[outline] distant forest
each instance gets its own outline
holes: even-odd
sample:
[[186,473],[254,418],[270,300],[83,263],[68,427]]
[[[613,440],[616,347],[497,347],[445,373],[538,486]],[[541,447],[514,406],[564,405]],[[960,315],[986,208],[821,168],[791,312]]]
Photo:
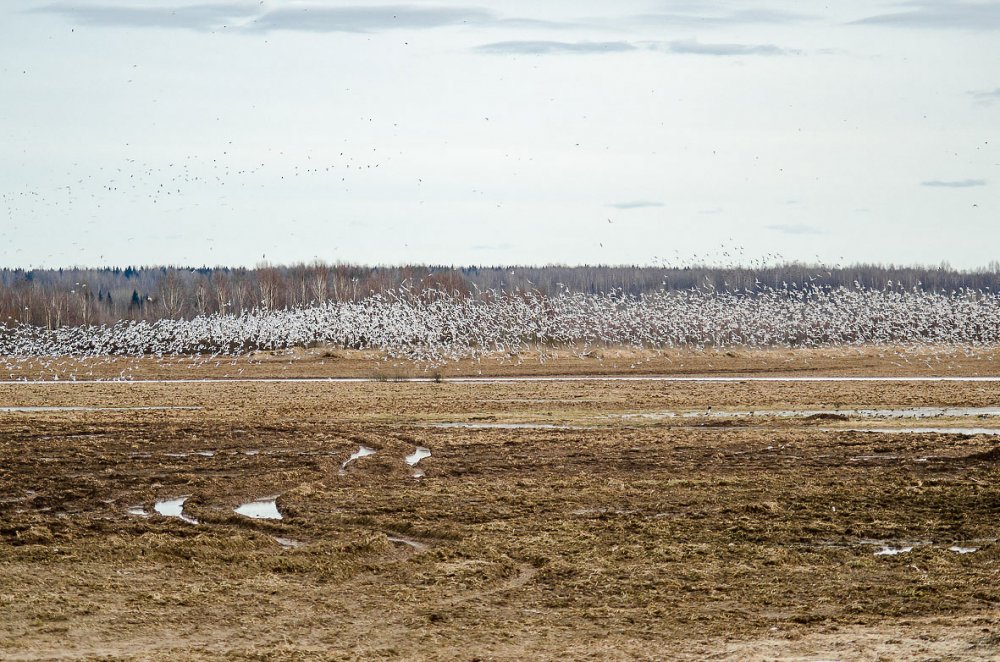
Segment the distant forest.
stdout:
[[91,269],[0,270],[0,324],[25,323],[50,328],[72,325],[105,325],[124,319],[188,318],[222,311],[235,314],[254,309],[280,309],[330,301],[350,301],[407,287],[415,291],[438,290],[460,295],[479,296],[492,291],[531,291],[549,295],[564,291],[595,293],[617,291],[633,296],[660,290],[677,291],[701,288],[747,296],[773,289],[801,289],[825,287],[916,289],[933,292],[1000,291],[1000,262],[980,271],[957,271],[945,265],[935,268],[899,267],[863,264],[834,268],[796,263],[752,268],[593,266],[502,267],[498,266],[458,268],[443,266],[375,267],[324,263],[248,268],[135,267]]

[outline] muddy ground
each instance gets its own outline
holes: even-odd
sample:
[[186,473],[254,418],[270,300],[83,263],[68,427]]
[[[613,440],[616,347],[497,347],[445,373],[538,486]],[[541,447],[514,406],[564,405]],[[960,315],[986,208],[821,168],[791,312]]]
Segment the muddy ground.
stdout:
[[[0,409],[0,659],[346,660],[351,659],[998,659],[1000,649],[1000,435],[859,432],[851,428],[932,426],[1000,428],[1000,418],[956,414],[918,421],[843,414],[794,418],[769,415],[780,410],[1000,406],[1000,382],[661,383],[657,382],[457,383],[437,383],[173,383],[3,384]],[[910,374],[874,351],[850,363],[829,355],[727,357],[726,370],[768,374]],[[336,357],[276,358],[256,362],[259,376],[327,370]],[[282,521],[256,520],[232,512],[240,503],[276,495]],[[198,524],[154,513],[155,502],[188,495],[183,513]],[[590,371],[584,357],[546,363],[549,373]],[[720,357],[687,355],[692,371],[712,373]],[[994,374],[993,362],[982,358],[964,366],[973,374]],[[413,468],[403,460],[420,445],[433,453]],[[185,377],[218,377],[212,366],[186,367]],[[377,453],[343,464],[362,445]],[[145,376],[172,371],[148,363]],[[754,416],[718,416],[727,411],[754,411]]]

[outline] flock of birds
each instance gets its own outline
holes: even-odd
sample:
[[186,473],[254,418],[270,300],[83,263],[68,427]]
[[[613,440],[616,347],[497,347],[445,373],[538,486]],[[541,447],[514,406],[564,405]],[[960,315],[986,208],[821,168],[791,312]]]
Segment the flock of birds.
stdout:
[[530,349],[543,353],[551,347],[572,347],[581,353],[596,345],[650,348],[811,347],[875,345],[990,346],[1000,345],[1000,293],[966,290],[938,294],[918,290],[808,287],[737,293],[697,290],[631,296],[618,292],[595,294],[565,291],[549,296],[531,292],[481,292],[471,296],[441,290],[405,289],[349,302],[329,302],[281,310],[257,309],[239,314],[209,314],[186,320],[163,319],[153,322],[124,320],[108,326],[72,326],[52,330],[21,323],[0,324],[0,355],[8,363],[29,357],[189,357],[202,362],[247,355],[255,351],[320,346],[381,350],[388,357],[409,359],[436,365],[470,357],[515,356]]
[[[163,163],[155,163],[129,157],[114,166],[88,166],[76,163],[61,175],[63,184],[55,187],[23,186],[0,191],[0,212],[11,230],[51,223],[54,218],[74,221],[64,227],[77,228],[67,236],[68,256],[77,256],[80,249],[89,245],[87,237],[102,233],[127,235],[129,245],[148,233],[130,224],[124,234],[120,222],[109,224],[108,219],[121,218],[148,218],[155,213],[191,213],[200,207],[211,203],[218,213],[243,209],[239,200],[264,189],[271,195],[293,195],[297,185],[323,188],[326,192],[351,190],[351,186],[383,167],[392,157],[373,148],[358,149],[345,140],[338,153],[329,149],[321,155],[307,153],[303,159],[280,150],[237,154],[231,140],[214,150],[180,156]],[[0,254],[15,264],[23,264],[29,252],[17,246],[16,236],[0,225]],[[43,255],[49,263],[56,260],[58,253]]]

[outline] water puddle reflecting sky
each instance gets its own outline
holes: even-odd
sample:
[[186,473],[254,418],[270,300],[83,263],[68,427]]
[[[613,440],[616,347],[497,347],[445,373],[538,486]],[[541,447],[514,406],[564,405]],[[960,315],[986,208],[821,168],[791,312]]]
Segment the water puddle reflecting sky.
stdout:
[[238,514],[255,519],[281,520],[283,517],[277,507],[276,502],[276,497],[257,500],[243,504],[233,510]]
[[405,461],[409,466],[415,466],[422,460],[431,456],[431,451],[424,447],[417,447],[414,453],[406,456]]
[[358,450],[351,454],[347,460],[342,463],[341,468],[341,473],[344,473],[344,471],[349,464],[361,458],[373,455],[377,452],[376,451],[363,445],[361,445]]
[[189,496],[183,496],[177,498],[166,500],[157,501],[154,505],[154,510],[159,514],[166,517],[171,517],[178,518],[186,522],[197,525],[198,521],[183,514],[183,506]]

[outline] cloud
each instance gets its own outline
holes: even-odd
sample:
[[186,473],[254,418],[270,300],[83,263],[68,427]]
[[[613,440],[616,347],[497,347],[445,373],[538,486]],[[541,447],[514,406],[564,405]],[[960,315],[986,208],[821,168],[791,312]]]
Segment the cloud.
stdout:
[[311,6],[283,9],[267,12],[254,22],[253,29],[258,31],[281,30],[290,30],[316,32],[352,32],[359,33],[376,32],[389,29],[426,29],[452,25],[489,23],[495,19],[495,15],[487,10],[463,7],[449,8],[420,7],[412,5],[328,7]]
[[585,54],[623,52],[638,50],[636,46],[628,42],[570,42],[548,41],[506,41],[486,44],[476,47],[476,51],[489,54],[532,55],[562,53]]
[[665,50],[671,53],[722,56],[766,55],[765,56],[800,54],[800,51],[784,49],[772,44],[762,44],[756,45],[725,43],[708,44],[699,42],[695,40],[680,40],[652,46],[657,50]]
[[79,25],[109,27],[174,28],[197,30],[209,30],[227,25],[231,22],[251,18],[256,10],[251,4],[202,4],[173,7],[134,7],[107,5],[74,5],[62,3],[56,3],[43,6],[30,11],[58,14]]
[[719,27],[758,24],[787,24],[800,23],[810,20],[813,16],[791,12],[751,9],[711,15],[687,13],[651,13],[632,16],[631,20],[644,26],[655,25],[666,25],[690,27]]
[[932,180],[921,182],[921,186],[928,187],[959,188],[981,187],[986,185],[986,181],[981,179],[967,179],[963,180],[949,181],[936,180]]
[[516,17],[514,18],[498,18],[492,21],[492,25],[499,27],[510,28],[549,29],[590,28],[595,28],[594,24],[582,22],[570,21],[556,21]]
[[790,235],[817,235],[825,233],[821,229],[805,224],[772,224],[765,227],[766,229]]
[[115,5],[80,5],[56,2],[30,11],[56,13],[77,24],[106,27],[175,28],[205,31],[227,27],[237,30],[258,32],[280,30],[365,33],[393,29],[425,29],[470,23],[479,24],[495,23],[501,25],[506,22],[512,26],[525,27],[530,23],[539,26],[554,27],[547,22],[524,19],[499,19],[489,10],[467,7],[423,7],[414,5],[349,6],[331,7],[316,5],[306,5],[265,11],[257,3],[202,4],[167,7],[139,7]]
[[988,104],[1000,101],[1000,88],[997,88],[991,91],[969,91],[968,94],[977,102],[983,104]]
[[753,45],[741,44],[712,44],[702,43],[695,40],[684,40],[669,42],[629,42],[625,41],[599,42],[525,41],[510,41],[490,43],[476,47],[476,51],[489,54],[516,55],[583,54],[616,53],[644,50],[677,54],[687,54],[717,56],[737,56],[760,55],[766,56],[799,54],[800,51],[786,49],[770,44]]
[[652,208],[663,207],[665,203],[654,201],[636,200],[638,201],[633,201],[614,203],[607,206],[622,210],[646,208]]
[[1000,29],[1000,3],[992,2],[969,2],[962,0],[919,0],[903,3],[902,7],[908,8],[903,11],[874,15],[852,22],[856,25],[882,25],[890,27],[934,29],[961,29],[983,31]]
[[[56,2],[28,10],[32,12],[57,14],[76,24],[100,27],[161,28],[207,31],[224,28],[247,33],[277,31],[370,33],[393,29],[426,29],[465,24],[516,30],[533,29],[565,29],[577,27],[594,27],[603,23],[595,21],[560,21],[518,17],[504,17],[491,10],[473,6],[427,6],[418,4],[356,5],[331,6],[318,3],[292,5],[268,10],[262,3],[248,1],[230,3],[216,2],[168,6],[146,6],[131,4],[83,4],[71,2]],[[722,15],[705,16],[693,14],[651,14],[632,17],[626,20],[644,25],[667,23],[698,27],[759,23],[786,23],[804,20],[809,17],[799,14],[760,10],[744,10]],[[486,45],[478,49],[487,52],[532,54],[566,52],[581,53],[618,52],[644,48],[627,42],[586,42],[512,41]],[[737,54],[776,54],[782,50],[772,46],[750,47],[763,50]]]

